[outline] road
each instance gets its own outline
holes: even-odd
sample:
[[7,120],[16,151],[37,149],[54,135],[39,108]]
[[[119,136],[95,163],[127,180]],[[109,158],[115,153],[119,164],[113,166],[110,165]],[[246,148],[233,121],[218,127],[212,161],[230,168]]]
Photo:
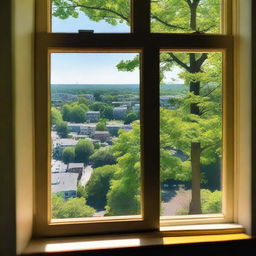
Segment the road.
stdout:
[[93,169],[90,165],[86,167],[85,168],[82,174],[80,181],[80,185],[85,186],[88,182],[90,178],[93,171]]

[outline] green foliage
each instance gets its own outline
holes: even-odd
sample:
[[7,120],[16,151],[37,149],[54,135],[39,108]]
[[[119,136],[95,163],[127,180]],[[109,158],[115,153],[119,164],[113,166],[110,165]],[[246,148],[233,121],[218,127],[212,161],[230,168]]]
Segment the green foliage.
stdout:
[[82,123],[85,122],[85,118],[86,112],[81,106],[75,105],[77,106],[72,107],[70,115],[70,122],[78,123]]
[[[195,0],[191,1],[179,0],[161,0],[157,1],[152,1],[151,7],[152,15],[152,21],[151,28],[152,32],[163,32],[168,33],[172,32],[179,33],[186,33],[199,31],[205,33],[219,33],[221,28],[220,24],[221,16],[221,0]],[[196,22],[191,22],[191,15],[196,17]]]
[[109,120],[113,119],[113,107],[110,105],[106,103],[100,102],[93,102],[95,103],[91,104],[90,109],[93,111],[100,111],[100,114],[101,118],[109,119]]
[[51,115],[52,125],[57,125],[57,123],[63,122],[61,113],[57,108],[53,107],[51,109]]
[[108,0],[53,0],[53,15],[62,19],[66,19],[70,16],[76,18],[79,16],[79,11],[83,13],[87,16],[92,20],[97,22],[103,20],[108,23],[112,25],[116,25],[123,22],[128,23],[130,18],[130,1],[126,0],[114,0],[116,1]]
[[86,112],[88,111],[88,107],[84,104],[78,104],[78,102],[76,102],[69,104],[65,104],[62,109],[62,112],[63,120],[76,123],[81,123],[85,122],[85,120]]
[[94,146],[92,142],[90,140],[86,139],[83,139],[79,140],[75,148],[75,150],[76,162],[80,162],[86,164],[88,164],[89,160],[89,157],[93,154],[94,150]]
[[54,219],[71,218],[88,217],[92,216],[95,212],[95,210],[86,204],[86,200],[83,198],[69,198],[66,202],[61,196],[54,194],[53,193],[52,200],[52,218]]
[[61,121],[62,122],[58,122],[56,125],[56,130],[58,135],[62,138],[67,138],[69,133],[69,130],[67,126],[67,122]]
[[124,124],[129,124],[133,122],[134,121],[139,119],[139,111],[129,111],[126,116],[124,120]]
[[94,168],[100,167],[106,165],[112,165],[116,163],[116,158],[113,154],[113,151],[111,147],[103,147],[93,153],[90,157],[89,159],[92,166]]
[[204,214],[221,213],[222,211],[222,195],[221,191],[217,191],[211,192],[210,190],[202,189],[201,192],[202,211]]
[[88,193],[87,195],[87,191],[85,187],[85,186],[78,185],[77,192],[77,197],[80,197],[78,198],[82,197],[86,199],[87,201]]
[[62,155],[62,159],[65,164],[67,164],[71,163],[75,161],[75,148],[73,147],[68,147],[64,149]]
[[106,205],[106,197],[110,187],[110,182],[112,179],[114,175],[114,173],[118,171],[118,166],[114,165],[104,165],[104,166],[94,169],[94,170],[90,179],[86,186],[86,190],[88,195],[88,200],[87,198],[88,205],[92,206],[93,208],[101,210],[102,208],[103,210]]
[[106,131],[107,130],[106,121],[107,120],[101,119],[100,119],[96,126],[96,131]]
[[113,147],[115,154],[118,158],[117,161],[117,165],[120,169],[116,173],[114,178],[111,182],[111,186],[109,191],[107,195],[107,199],[106,214],[111,216],[112,215],[122,215],[139,214],[140,208],[140,138],[140,126],[138,122],[133,122],[133,129],[130,131],[119,130],[119,136]]

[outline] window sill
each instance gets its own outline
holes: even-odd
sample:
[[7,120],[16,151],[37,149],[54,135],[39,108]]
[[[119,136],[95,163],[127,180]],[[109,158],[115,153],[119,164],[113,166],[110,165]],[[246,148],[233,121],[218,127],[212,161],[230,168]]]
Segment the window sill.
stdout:
[[100,252],[102,253],[110,251],[113,252],[125,249],[134,249],[149,248],[157,246],[181,245],[192,244],[212,243],[221,242],[248,240],[252,237],[245,234],[243,229],[240,225],[232,224],[215,224],[211,225],[200,225],[172,227],[164,227],[160,229],[160,232],[153,232],[136,234],[106,235],[86,237],[76,237],[56,238],[32,239],[22,255],[59,255],[57,254],[66,255],[81,255],[78,253],[83,253],[83,255]]

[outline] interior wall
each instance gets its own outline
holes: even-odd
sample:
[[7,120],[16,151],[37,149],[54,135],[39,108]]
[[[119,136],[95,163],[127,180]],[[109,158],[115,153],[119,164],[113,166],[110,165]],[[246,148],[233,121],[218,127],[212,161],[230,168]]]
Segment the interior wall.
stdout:
[[0,217],[0,255],[5,255],[12,256],[16,254],[15,219],[15,173],[14,150],[14,138],[13,133],[14,129],[13,114],[14,116],[13,93],[13,78],[12,39],[12,0],[1,0],[0,15],[0,32],[1,30],[0,39],[0,146]]
[[33,217],[33,180],[34,158],[33,146],[34,140],[33,117],[33,107],[34,67],[34,0],[14,0],[14,74],[15,96],[15,151],[16,173],[16,227],[17,253],[21,253],[24,249],[31,238]]
[[237,15],[237,26],[235,29],[235,37],[236,35],[235,43],[236,57],[235,64],[236,62],[235,72],[236,76],[235,80],[236,84],[236,135],[235,139],[236,141],[236,164],[237,162],[236,188],[238,192],[236,200],[237,203],[236,208],[237,216],[236,216],[238,223],[243,225],[246,229],[247,234],[251,234],[251,209],[251,203],[252,199],[251,194],[251,183],[250,185],[251,177],[251,142],[252,138],[251,131],[251,71],[252,73],[251,64],[251,55],[252,51],[251,44],[251,0],[238,0],[238,5],[236,9]]

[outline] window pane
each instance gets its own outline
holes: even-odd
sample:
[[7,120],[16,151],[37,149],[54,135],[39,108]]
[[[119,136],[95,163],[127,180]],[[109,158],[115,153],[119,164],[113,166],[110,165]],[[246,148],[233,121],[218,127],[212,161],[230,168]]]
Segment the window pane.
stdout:
[[222,4],[222,0],[161,0],[155,1],[151,0],[151,31],[155,33],[190,33],[194,32],[211,33],[222,33],[222,19],[221,14]]
[[161,74],[162,79],[160,87],[160,138],[161,192],[162,197],[161,216],[167,216],[198,214],[205,214],[222,213],[222,207],[221,176],[222,168],[222,53],[218,52],[161,52]]
[[51,114],[52,162],[51,175],[52,205],[52,219],[88,217],[97,217],[131,215],[139,215],[141,211],[140,152],[140,72],[136,67],[128,73],[122,71],[127,63],[133,62],[139,64],[140,60],[138,53],[51,53]]
[[95,1],[87,0],[52,0],[52,32],[77,32],[80,30],[92,30],[96,33],[130,33],[130,12],[131,12],[129,0],[114,0],[116,1],[108,0],[99,0]]

